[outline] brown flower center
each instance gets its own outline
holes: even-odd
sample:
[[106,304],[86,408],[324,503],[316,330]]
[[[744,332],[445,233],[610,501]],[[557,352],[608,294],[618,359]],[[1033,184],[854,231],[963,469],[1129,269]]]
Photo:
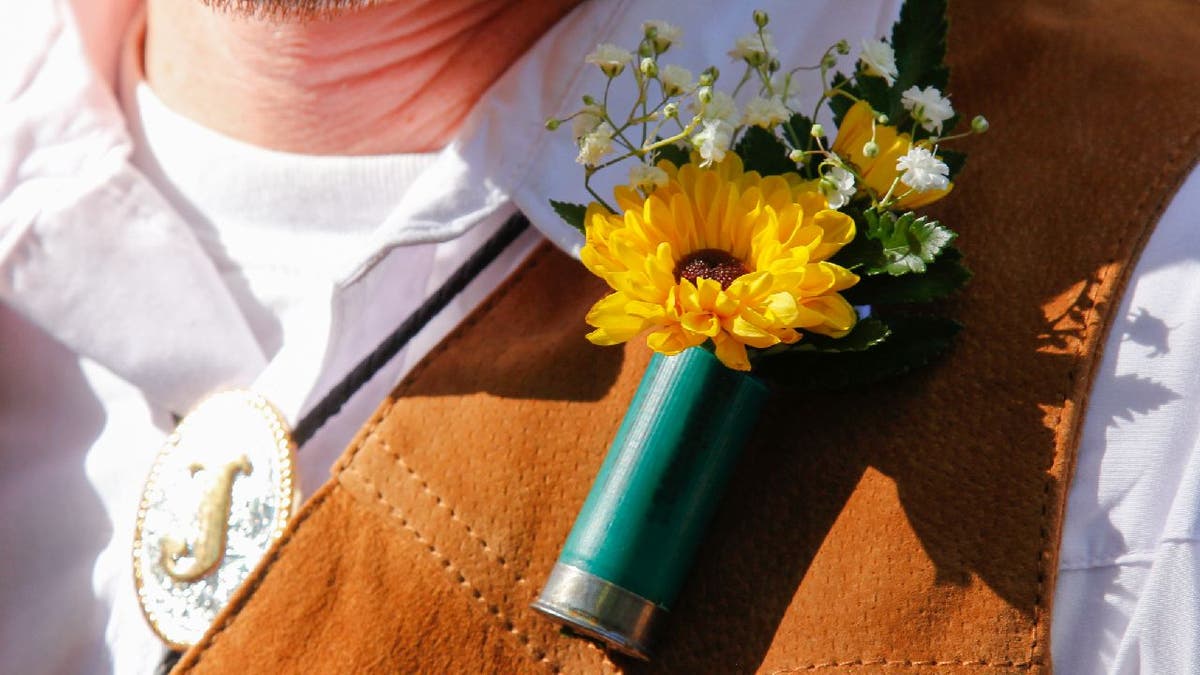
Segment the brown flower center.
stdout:
[[675,274],[677,279],[687,279],[695,283],[700,278],[707,278],[718,282],[724,290],[736,279],[749,272],[744,264],[739,260],[726,251],[719,249],[702,249],[686,255],[676,266]]

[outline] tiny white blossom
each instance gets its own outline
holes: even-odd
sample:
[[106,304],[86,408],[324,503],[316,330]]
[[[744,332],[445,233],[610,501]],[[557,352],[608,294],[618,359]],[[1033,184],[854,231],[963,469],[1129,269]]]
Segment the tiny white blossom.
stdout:
[[700,166],[708,166],[715,162],[721,162],[729,149],[732,138],[733,127],[730,123],[720,119],[708,119],[703,122],[703,128],[692,137],[693,144],[703,161]]
[[770,129],[790,118],[791,114],[780,99],[756,97],[745,105],[742,123],[746,125],[756,125],[766,129]]
[[654,166],[649,166],[645,164],[637,163],[630,169],[630,185],[648,194],[658,187],[662,187],[666,185],[668,181],[668,175],[664,170]]
[[707,104],[701,106],[694,103],[691,108],[693,112],[701,115],[704,120],[720,120],[732,124],[740,119],[736,103],[730,94],[717,90],[710,90],[711,97]]
[[753,66],[761,65],[778,54],[771,33],[764,31],[761,38],[757,32],[740,37],[735,43],[734,49],[728,52],[729,56],[735,60],[742,60]]
[[859,61],[864,65],[866,73],[884,78],[889,87],[893,85],[898,74],[894,51],[892,47],[882,40],[862,40]]
[[675,96],[691,89],[694,85],[693,74],[687,69],[677,65],[664,65],[659,71],[659,79],[667,96]]
[[651,20],[643,23],[643,31],[646,32],[651,28],[655,29],[656,33],[654,40],[655,49],[660,53],[665,51],[671,46],[678,43],[682,34],[682,30],[680,27],[661,20]]
[[615,131],[608,123],[601,123],[598,127],[584,137],[580,144],[580,150],[576,160],[580,164],[595,166],[606,155],[612,150],[612,138]]
[[572,133],[577,142],[597,128],[603,120],[598,107],[588,107],[572,118]]
[[896,169],[902,173],[900,178],[901,182],[919,193],[934,190],[945,190],[949,184],[947,165],[936,157],[932,152],[925,148],[912,146],[906,154],[898,159]]
[[852,173],[841,166],[833,166],[823,177],[819,184],[821,191],[826,198],[830,209],[839,209],[846,204],[856,193],[855,179]]
[[940,134],[942,130],[943,123],[954,115],[954,111],[950,102],[936,87],[928,87],[923,89],[913,86],[901,94],[901,103],[927,131]]
[[599,45],[584,59],[588,63],[596,65],[609,77],[617,77],[623,70],[633,59],[633,53],[612,44],[604,43]]

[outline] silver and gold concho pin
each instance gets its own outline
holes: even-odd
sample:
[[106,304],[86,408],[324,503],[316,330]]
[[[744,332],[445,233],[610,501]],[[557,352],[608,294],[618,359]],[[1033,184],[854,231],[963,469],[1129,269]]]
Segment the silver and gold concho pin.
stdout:
[[265,398],[249,390],[224,391],[205,400],[182,420],[159,452],[147,479],[139,507],[133,551],[133,568],[140,606],[154,631],[172,648],[185,649],[197,642],[285,528],[298,500],[294,478],[294,446],[285,419]]

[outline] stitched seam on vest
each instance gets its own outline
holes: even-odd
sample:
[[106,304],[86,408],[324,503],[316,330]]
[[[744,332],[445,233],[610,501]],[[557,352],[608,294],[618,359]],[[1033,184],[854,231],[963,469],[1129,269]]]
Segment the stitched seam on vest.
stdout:
[[[896,660],[879,657],[861,657],[853,660],[815,662],[773,671],[771,675],[779,675],[818,669],[874,666],[912,668],[951,666],[1022,669],[1046,665],[1044,658],[1034,657],[1039,644],[1038,631],[1044,625],[1046,594],[1046,568],[1051,562],[1053,541],[1050,535],[1050,508],[1054,491],[1055,475],[1049,470],[1043,485],[1043,499],[1041,507],[1041,548],[1039,552],[1034,622],[1032,626],[1028,659],[1022,661],[958,660]],[[1185,161],[1195,165],[1197,149],[1192,147],[1200,137],[1199,127],[1188,135],[1167,158],[1160,173],[1141,195],[1130,219],[1133,223],[1142,222],[1142,228],[1131,235],[1141,240],[1139,246],[1151,235],[1157,221],[1154,216],[1159,215],[1173,196],[1170,179],[1186,177]],[[1115,305],[1112,298],[1105,302],[1095,302],[1093,296],[1093,303],[1084,318],[1085,335],[1078,343],[1073,356],[1081,359],[1088,347],[1106,334],[1111,313],[1097,321],[1098,311]],[[1098,367],[1101,355],[1097,354],[1091,361],[1081,364],[1069,373],[1068,378],[1075,388],[1063,394],[1063,404],[1085,402],[1091,386],[1078,387],[1077,383],[1084,365],[1088,365],[1087,382],[1091,384],[1091,373]],[[1079,405],[1068,418],[1060,413],[1055,432],[1063,431],[1065,425],[1073,426],[1072,437],[1077,437],[1084,417]],[[1132,272],[1141,250],[1136,250],[1127,264],[1119,268],[1120,277],[1113,282],[1118,284]],[[1110,261],[1094,287],[1101,292],[1117,266]],[[1068,474],[1063,479],[1069,479],[1078,442],[1063,470]],[[1127,235],[1117,241],[1118,251],[1129,240]],[[1065,495],[1069,489],[1069,482],[1063,482],[1064,503],[1060,507],[1065,508]]]
[[386,507],[391,515],[396,518],[401,526],[412,534],[417,541],[423,545],[428,553],[437,560],[446,573],[475,600],[485,607],[487,612],[492,615],[504,630],[515,637],[537,662],[546,664],[554,674],[560,673],[562,669],[557,663],[550,659],[545,649],[535,645],[530,637],[519,629],[509,617],[504,614],[498,604],[489,602],[480,589],[468,580],[462,570],[431,541],[413,527],[402,510],[388,501],[379,488],[363,473],[355,468],[349,468],[345,472],[356,476],[374,493],[374,498]]
[[[468,331],[494,311],[506,296],[509,289],[519,283],[548,257],[558,251],[548,242],[544,242],[527,257],[526,262],[493,292],[491,296],[423,359],[395,389],[388,404],[380,408],[360,433],[359,442],[335,465],[333,476],[335,480],[343,473],[348,472],[366,480],[361,472],[351,467],[354,461],[371,439],[375,439],[413,479],[417,480],[424,492],[434,499],[437,505],[446,509],[453,520],[459,522],[485,552],[490,552],[502,568],[508,568],[507,559],[489,546],[483,538],[464,520],[459,517],[456,509],[433,491],[425,480],[405,463],[401,457],[378,433],[379,426],[390,416],[394,409],[416,383],[420,376],[457,342],[464,338]],[[600,658],[600,665],[608,666],[609,672],[616,672],[617,668],[606,652],[590,642],[583,641],[588,650]],[[544,655],[538,660],[548,662],[556,672],[561,672],[561,667]],[[526,583],[525,578],[510,568],[518,584]],[[390,509],[395,508],[385,499],[381,499]]]
[[[548,243],[544,243],[528,257],[528,262],[503,283],[479,309],[466,319],[413,369],[393,394],[388,404],[381,407],[373,417],[366,432],[360,435],[354,447],[335,467],[333,478],[346,471],[352,461],[375,433],[378,427],[389,415],[407,390],[411,388],[421,373],[453,344],[462,338],[468,330],[494,310],[509,288],[523,278],[533,269],[553,250]],[[225,611],[225,617],[216,630],[209,633],[193,649],[197,654],[194,661],[187,663],[186,659],[177,666],[179,672],[190,672],[203,658],[207,650],[215,644],[220,635],[236,622],[241,610],[259,588],[269,572],[311,514],[315,512],[336,490],[343,489],[339,483],[334,479],[331,486],[317,494],[304,508],[273,548],[269,558],[244,590],[235,595],[235,599]]]
[[208,634],[193,648],[196,652],[195,660],[190,663],[183,662],[175,667],[180,672],[189,672],[199,665],[209,649],[214,645],[221,634],[237,620],[241,610],[261,585],[267,574],[280,558],[287,545],[293,540],[295,535],[312,514],[316,513],[319,507],[338,490],[342,489],[341,485],[334,482],[331,486],[315,495],[310,503],[305,506],[295,521],[272,549],[269,557],[261,568],[262,572],[254,577],[250,586],[243,592],[236,594],[233,602],[224,610],[224,617],[218,629]]
[[[474,541],[502,568],[510,571],[517,585],[523,585],[528,582],[518,571],[510,567],[505,556],[491,547],[468,523],[461,519],[456,509],[440,496],[432,491],[427,481],[406,463],[402,457],[391,446],[386,439],[379,437],[378,441],[388,455],[393,459],[396,466],[406,472],[408,478],[416,482],[421,487],[422,492],[434,500],[436,506],[446,510],[451,520],[462,526],[470,538]],[[362,477],[362,473],[352,468],[348,470]]]
[[[1168,156],[1161,171],[1143,192],[1129,221],[1140,225],[1132,235],[1135,239],[1134,249],[1124,264],[1119,266],[1113,261],[1106,265],[1096,286],[1096,294],[1083,322],[1085,337],[1078,342],[1074,355],[1082,362],[1068,376],[1073,388],[1063,394],[1063,407],[1069,402],[1076,403],[1069,416],[1063,416],[1061,407],[1055,433],[1066,432],[1062,437],[1072,439],[1062,469],[1062,501],[1058,509],[1060,531],[1076,458],[1086,402],[1102,357],[1102,341],[1107,334],[1118,298],[1113,296],[1124,292],[1143,246],[1157,224],[1157,220],[1174,194],[1171,177],[1175,178],[1175,188],[1185,177],[1185,163],[1195,165],[1197,151],[1192,147],[1200,136],[1200,127],[1192,131]],[[1029,651],[1029,662],[1040,665],[1043,660],[1034,658],[1039,642],[1038,635],[1045,619],[1047,567],[1057,562],[1052,554],[1054,543],[1050,535],[1050,509],[1056,477],[1052,471],[1047,471],[1043,491],[1041,534],[1043,547],[1039,554],[1034,620]],[[1131,235],[1127,234],[1116,241],[1119,253]],[[1090,347],[1094,355],[1090,361],[1081,361]],[[1118,276],[1112,280],[1112,287],[1106,287],[1115,270]],[[1105,315],[1098,316],[1103,304]]]

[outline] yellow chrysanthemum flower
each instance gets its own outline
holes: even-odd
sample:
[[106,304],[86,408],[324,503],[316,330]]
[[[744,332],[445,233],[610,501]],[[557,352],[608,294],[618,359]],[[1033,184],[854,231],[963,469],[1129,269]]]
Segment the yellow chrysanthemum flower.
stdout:
[[674,354],[712,339],[717,357],[731,369],[749,370],[747,347],[761,348],[798,341],[804,331],[840,338],[851,330],[857,319],[855,311],[839,293],[855,284],[859,277],[826,259],[855,237],[853,219],[829,208],[825,197],[797,175],[762,177],[757,172],[744,172],[741,160],[731,152],[726,159],[705,169],[693,162],[678,168],[664,160],[657,165],[668,175],[667,183],[646,196],[627,185],[615,189],[619,215],[593,203],[586,213],[587,242],[579,255],[587,268],[607,282],[614,291],[595,304],[585,320],[596,329],[587,338],[598,345],[614,345],[646,333],[648,346],[659,353]]
[[[863,152],[863,147],[872,137],[872,124],[875,114],[867,101],[858,101],[848,110],[839,127],[832,151],[853,163],[858,169],[863,182],[880,196],[886,194],[900,173],[897,167],[897,160],[907,154],[912,145],[912,139],[908,134],[900,133],[893,127],[880,124],[875,125],[875,141],[880,152],[874,157],[869,159]],[[952,183],[945,189],[909,194],[898,201],[896,210],[911,210],[927,205],[940,199],[950,192],[953,187]],[[903,194],[902,188],[896,191]]]

